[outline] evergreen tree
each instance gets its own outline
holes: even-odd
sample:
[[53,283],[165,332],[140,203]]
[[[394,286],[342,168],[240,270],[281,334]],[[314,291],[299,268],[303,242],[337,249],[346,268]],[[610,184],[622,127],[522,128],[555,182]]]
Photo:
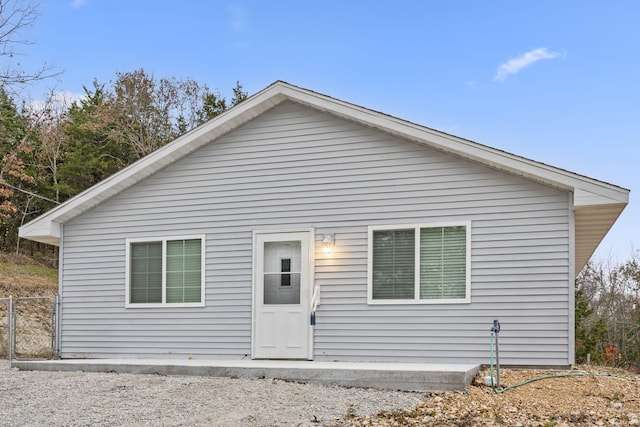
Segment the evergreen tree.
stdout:
[[20,217],[20,205],[24,203],[27,196],[18,190],[24,185],[33,182],[32,177],[26,172],[25,159],[26,154],[25,143],[27,138],[26,123],[24,118],[18,111],[13,100],[1,86],[0,89],[0,156],[2,163],[0,170],[0,229],[1,247],[6,251],[16,243]]
[[[223,96],[190,79],[180,80],[173,78],[156,79],[141,69],[127,73],[117,73],[115,82],[109,85],[94,81],[91,88],[85,88],[84,98],[75,103],[61,102],[54,93],[49,94],[45,102],[32,105],[19,112],[10,96],[0,87],[0,154],[3,162],[0,171],[0,229],[1,245],[4,250],[14,248],[18,245],[17,233],[19,226],[52,208],[55,204],[74,196],[166,144],[177,137],[225,111],[229,105]],[[247,96],[238,81],[233,91],[232,106],[242,102]],[[32,249],[39,244],[30,243],[26,245]]]
[[237,80],[236,85],[233,89],[233,96],[231,101],[231,105],[232,107],[237,105],[245,100],[248,96],[247,92],[243,91],[243,88],[239,81],[238,82]]
[[84,88],[85,95],[81,101],[72,105],[68,113],[69,120],[66,132],[68,140],[66,158],[60,168],[60,188],[65,197],[70,197],[94,185],[128,165],[134,157],[129,145],[118,143],[109,137],[110,131],[108,121],[95,119],[107,108],[105,104],[108,100],[104,85],[100,85],[95,80],[92,89]]

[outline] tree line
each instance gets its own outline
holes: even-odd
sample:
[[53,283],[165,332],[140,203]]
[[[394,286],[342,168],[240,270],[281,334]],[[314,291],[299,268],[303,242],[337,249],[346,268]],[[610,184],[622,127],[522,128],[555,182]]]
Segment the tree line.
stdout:
[[[44,101],[18,106],[4,85],[0,85],[0,156],[2,163],[0,170],[0,251],[18,251],[20,243],[17,236],[18,227],[104,179],[176,138],[243,101],[247,96],[239,82],[234,86],[231,100],[192,79],[157,78],[140,69],[130,72],[117,73],[113,82],[106,84],[94,80],[92,86],[84,88],[84,94],[80,99],[72,100],[58,92],[50,92]],[[31,242],[22,242],[25,249],[32,253],[44,250],[44,246]]]
[[640,370],[640,251],[636,251],[626,262],[599,261],[590,261],[576,278],[575,315],[576,363],[586,363],[588,359],[594,363]]

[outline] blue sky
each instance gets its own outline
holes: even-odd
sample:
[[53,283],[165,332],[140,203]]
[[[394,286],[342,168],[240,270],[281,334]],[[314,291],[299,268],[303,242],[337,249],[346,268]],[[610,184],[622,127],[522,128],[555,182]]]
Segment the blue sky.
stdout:
[[41,0],[40,17],[29,33],[35,44],[23,47],[20,62],[28,69],[46,62],[65,72],[58,78],[33,87],[29,96],[37,100],[48,88],[78,94],[96,78],[101,83],[112,81],[117,73],[143,68],[157,77],[192,78],[230,97],[236,80],[251,94],[280,79],[309,89],[632,190],[629,205],[598,250],[597,257],[624,260],[640,247],[640,30],[640,2],[633,0],[606,1],[508,0],[478,1],[379,1],[367,0],[247,1]]

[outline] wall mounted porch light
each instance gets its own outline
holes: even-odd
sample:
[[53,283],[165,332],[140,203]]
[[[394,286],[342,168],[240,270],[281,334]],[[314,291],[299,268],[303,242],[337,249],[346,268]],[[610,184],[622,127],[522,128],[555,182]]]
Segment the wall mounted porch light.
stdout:
[[333,252],[334,240],[333,235],[331,234],[325,234],[322,241],[322,245],[323,251],[327,256],[331,256]]

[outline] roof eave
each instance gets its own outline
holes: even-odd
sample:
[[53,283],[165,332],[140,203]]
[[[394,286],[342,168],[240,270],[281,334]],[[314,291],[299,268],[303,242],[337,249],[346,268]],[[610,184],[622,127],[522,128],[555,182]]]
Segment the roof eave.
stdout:
[[578,207],[574,210],[575,228],[575,276],[579,273],[595,252],[597,248],[623,211],[627,205],[626,203],[618,203],[620,204],[596,205]]
[[30,240],[55,246],[59,246],[60,237],[61,233],[60,234],[61,228],[59,223],[44,221],[39,222],[33,221],[24,225],[19,228],[19,237],[26,238]]

